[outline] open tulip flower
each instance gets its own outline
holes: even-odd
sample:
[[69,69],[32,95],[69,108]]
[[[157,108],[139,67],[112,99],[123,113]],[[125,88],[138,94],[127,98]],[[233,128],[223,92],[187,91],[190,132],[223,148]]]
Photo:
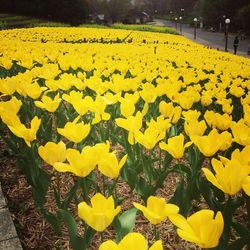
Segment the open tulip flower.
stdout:
[[192,143],[193,142],[187,142],[184,146],[184,138],[183,134],[178,135],[180,136],[175,136],[168,139],[168,143],[162,142],[160,144],[160,148],[166,151],[170,154],[176,159],[178,159],[182,158],[184,154],[185,148],[189,147]]
[[98,168],[101,173],[106,176],[112,179],[117,178],[121,169],[125,163],[127,159],[127,155],[126,155],[118,162],[117,158],[116,157],[115,152],[110,153],[106,154],[102,157],[98,163]]
[[93,147],[87,146],[88,147],[84,147],[81,153],[77,150],[73,149],[67,149],[66,156],[68,163],[57,162],[53,164],[53,167],[59,172],[70,172],[80,177],[85,177],[90,174],[90,173],[95,167],[97,163],[95,159],[95,156],[96,152]]
[[225,193],[230,195],[234,195],[239,192],[242,188],[250,197],[250,165],[242,165],[241,162],[236,159],[233,159],[229,160],[224,158],[224,160],[222,157],[222,161],[220,161],[216,159],[212,159],[212,164],[213,168],[215,171],[215,176],[209,169],[205,168],[202,168],[203,171],[205,175],[209,182],[210,182]]
[[214,219],[214,211],[206,209],[203,210],[199,211],[192,215],[186,219],[181,214],[173,215],[169,216],[170,221],[177,227],[177,234],[183,239],[190,242],[195,243],[202,248],[213,248],[217,246],[220,238],[222,234],[224,226],[224,222],[223,217],[220,211],[218,211]]
[[90,131],[90,124],[84,124],[83,122],[79,123],[77,123],[74,121],[72,122],[67,122],[64,128],[57,128],[58,133],[64,136],[69,140],[76,143],[80,143],[83,139],[87,137]]
[[159,240],[154,243],[150,248],[148,248],[148,244],[144,236],[139,233],[129,233],[121,240],[119,244],[117,244],[114,242],[110,240],[109,240],[105,242],[100,245],[99,250],[163,250],[162,242]]
[[179,207],[173,204],[167,204],[164,198],[154,197],[156,196],[150,196],[147,201],[147,207],[135,202],[133,204],[135,207],[143,212],[143,214],[150,222],[151,223],[155,225],[166,219],[169,215],[177,214],[179,211]]
[[47,110],[47,111],[52,113],[56,111],[61,101],[61,98],[59,98],[59,94],[57,95],[56,95],[54,99],[52,99],[48,96],[44,95],[42,96],[41,101],[36,101],[34,102],[37,107]]
[[200,121],[194,119],[192,120],[185,121],[184,126],[185,133],[190,137],[192,136],[190,135],[195,135],[202,136],[205,132],[207,128],[206,123],[204,120]]
[[26,126],[19,121],[17,124],[10,125],[8,126],[9,128],[12,132],[14,134],[18,137],[23,138],[26,144],[30,147],[31,147],[31,142],[35,140],[36,138],[36,134],[39,128],[41,123],[41,119],[40,119],[36,116],[32,119],[30,128],[26,128]]
[[22,102],[15,97],[13,97],[8,101],[4,102],[0,102],[0,116],[3,122],[8,126],[14,126],[19,123],[20,123],[19,118],[17,114],[19,111],[22,105]]
[[128,142],[132,145],[135,143],[134,136],[135,133],[139,131],[142,126],[142,116],[141,112],[137,112],[135,116],[131,116],[127,118],[117,118],[116,121],[117,126],[121,127],[128,131],[129,133],[128,138]]
[[231,128],[233,135],[235,143],[236,142],[244,146],[250,145],[250,127],[245,124],[244,121],[245,120],[240,120],[240,121],[236,123],[232,123]]
[[62,141],[58,143],[57,144],[53,142],[47,142],[45,146],[41,146],[38,148],[38,152],[41,158],[47,163],[52,166],[53,166],[54,163],[59,162],[64,162],[66,159],[66,146]]
[[78,213],[79,217],[83,220],[91,227],[95,230],[99,232],[101,232],[105,230],[112,222],[115,216],[119,213],[121,208],[119,206],[115,208],[114,200],[112,196],[108,198],[104,197],[102,194],[98,193],[91,198],[91,203],[92,207],[88,206],[89,205],[85,202],[81,202],[78,206]]
[[217,131],[216,129],[213,129],[208,135],[204,136],[190,135],[191,139],[195,145],[199,148],[200,152],[204,155],[208,157],[213,156],[216,152],[220,150],[223,144],[222,137]]

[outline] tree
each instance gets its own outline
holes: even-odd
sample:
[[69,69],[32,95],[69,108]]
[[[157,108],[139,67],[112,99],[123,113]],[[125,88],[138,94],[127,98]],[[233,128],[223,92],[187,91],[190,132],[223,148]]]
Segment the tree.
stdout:
[[128,13],[128,12],[131,8],[131,1],[129,0],[108,0],[107,2],[107,6],[108,14],[112,21],[112,22],[121,21],[123,20]]

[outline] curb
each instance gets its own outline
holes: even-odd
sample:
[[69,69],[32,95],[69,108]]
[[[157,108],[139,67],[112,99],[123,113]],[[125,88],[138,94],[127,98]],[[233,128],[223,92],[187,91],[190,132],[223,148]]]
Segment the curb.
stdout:
[[4,197],[2,191],[1,186],[1,182],[0,184],[0,249],[7,250],[23,250],[19,239],[13,222]]

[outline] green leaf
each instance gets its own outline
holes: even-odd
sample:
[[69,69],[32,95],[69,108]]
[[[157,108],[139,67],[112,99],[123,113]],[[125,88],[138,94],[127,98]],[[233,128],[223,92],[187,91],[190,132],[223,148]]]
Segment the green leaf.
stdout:
[[177,166],[176,164],[171,172],[174,172],[179,173],[183,176],[187,176],[188,179],[192,178],[191,177],[191,172],[189,168],[190,167],[188,167],[183,164],[177,164]]
[[127,182],[131,189],[133,190],[137,184],[139,180],[137,172],[131,167],[125,166],[124,166],[121,172],[121,177],[122,175],[123,181],[124,179],[126,183]]
[[42,169],[38,168],[38,175],[33,177],[35,177],[35,183],[33,183],[32,188],[32,192],[35,203],[37,208],[42,208],[44,204],[46,201],[46,196],[51,180],[49,175]]
[[211,209],[215,210],[219,208],[218,207],[216,203],[216,201],[212,192],[211,193],[210,184],[205,178],[201,177],[200,177],[198,181],[198,188],[205,200]]
[[70,190],[67,194],[63,202],[62,203],[62,208],[66,210],[67,210],[68,207],[72,199],[76,196],[76,192],[79,186],[79,182],[77,182]]
[[[67,227],[70,239],[70,241],[71,245],[74,250],[86,250],[88,246],[87,245],[87,241],[89,241],[89,239],[87,239],[83,238],[78,235],[77,225],[75,220],[72,215],[68,212],[64,210],[59,210],[59,215],[61,216]],[[90,234],[89,236],[91,236]]]
[[242,205],[242,204],[241,200],[236,198],[234,199],[231,197],[229,197],[222,212],[222,213],[224,220],[224,230],[220,241],[219,248],[224,250],[228,245],[228,242],[230,238],[230,233],[232,222],[233,214],[238,207]]
[[144,201],[145,203],[150,195],[154,195],[155,193],[154,187],[150,184],[146,182],[146,180],[141,177],[139,177],[139,180],[135,188],[136,192],[141,196]]
[[191,201],[187,194],[187,192],[185,189],[185,183],[183,179],[182,179],[180,183],[178,183],[177,187],[176,185],[176,189],[174,195],[170,200],[169,203],[172,203],[178,205],[180,209],[180,213],[185,216],[189,213],[192,206]]
[[61,235],[61,228],[60,223],[61,221],[59,217],[53,214],[46,209],[42,209],[40,210],[43,215],[48,222],[53,226],[53,228],[57,234],[57,235]]
[[138,210],[135,208],[133,208],[128,210],[123,213],[113,221],[113,225],[115,229],[116,233],[116,241],[119,242],[121,241],[123,237],[127,235],[128,233],[133,231],[135,225],[136,215]]

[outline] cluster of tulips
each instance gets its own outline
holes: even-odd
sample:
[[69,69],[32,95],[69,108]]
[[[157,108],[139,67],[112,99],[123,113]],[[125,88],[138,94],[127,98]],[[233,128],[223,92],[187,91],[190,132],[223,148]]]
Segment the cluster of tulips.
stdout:
[[[206,249],[211,248],[220,250],[240,249],[246,245],[250,246],[250,60],[205,48],[179,36],[131,31],[105,30],[86,28],[35,28],[0,32],[0,85],[1,99],[0,106],[1,128],[8,132],[7,142],[10,152],[16,156],[18,165],[25,174],[32,189],[33,198],[38,209],[53,226],[56,232],[60,235],[62,220],[68,228],[72,248],[77,250],[88,249],[95,234],[113,227],[116,233],[113,240],[103,240],[98,250],[159,250],[165,247],[156,226],[169,218],[180,238]],[[148,240],[141,233],[133,232],[139,212],[155,227],[154,241],[149,248]],[[123,211],[123,197],[119,196],[117,183],[126,183],[141,200],[129,208]],[[167,177],[173,173],[178,174],[178,182],[169,201],[157,195],[157,191],[168,187]],[[88,40],[103,38],[107,40],[117,37],[123,42],[119,44],[88,43],[78,44],[79,39],[87,36]],[[57,211],[52,213],[46,202],[47,193],[52,187]],[[73,175],[73,183],[68,183],[67,193],[62,193],[62,175]],[[83,222],[83,235],[79,235],[76,221],[80,218]],[[194,207],[194,201],[202,203],[203,210]],[[237,221],[239,207],[243,210],[241,221]],[[74,43],[65,43],[61,40],[64,36]],[[126,43],[126,37],[134,38],[132,43]],[[148,42],[140,43],[145,35]],[[46,36],[46,43],[40,41]],[[51,181],[55,175],[57,182]],[[50,166],[49,171],[45,164]]]

